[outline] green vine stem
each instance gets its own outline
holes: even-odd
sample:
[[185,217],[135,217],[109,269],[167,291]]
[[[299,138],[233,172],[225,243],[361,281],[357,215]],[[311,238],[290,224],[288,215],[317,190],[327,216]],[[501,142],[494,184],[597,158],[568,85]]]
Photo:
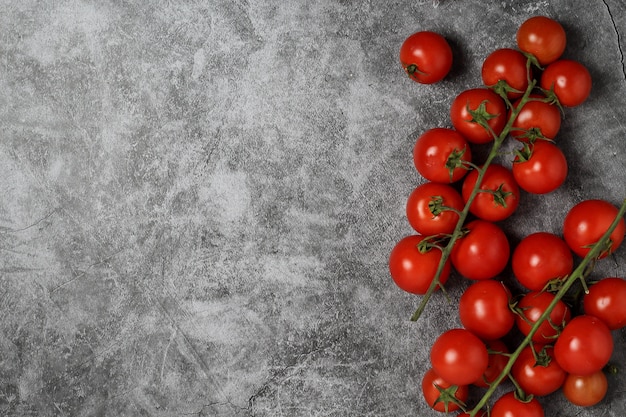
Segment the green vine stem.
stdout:
[[469,196],[464,208],[460,213],[456,226],[446,246],[442,248],[442,256],[434,278],[427,291],[422,297],[421,301],[417,309],[411,318],[411,321],[417,321],[425,309],[432,295],[437,288],[442,286],[440,281],[440,277],[448,260],[453,247],[457,239],[463,234],[462,229],[469,212],[469,208],[480,189],[485,172],[492,161],[497,155],[504,141],[508,135],[517,116],[525,104],[531,100],[530,95],[536,84],[536,80],[532,80],[521,98],[517,107],[511,109],[511,114],[506,124],[500,134],[495,138],[491,149],[486,159],[481,168],[475,168],[478,172],[476,183]]
[[589,272],[589,267],[594,265],[597,259],[608,246],[611,242],[610,235],[617,226],[626,213],[626,198],[622,204],[615,219],[599,241],[595,243],[591,249],[574,271],[568,276],[552,301],[530,330],[528,334],[522,341],[515,351],[511,353],[508,362],[498,377],[492,383],[481,399],[472,410],[468,412],[470,417],[475,417],[487,403],[489,399],[493,394],[498,386],[506,377],[510,372],[514,363],[524,348],[530,344],[533,336],[538,330],[542,323],[547,320],[557,303],[561,300],[572,285],[579,280],[584,281]]

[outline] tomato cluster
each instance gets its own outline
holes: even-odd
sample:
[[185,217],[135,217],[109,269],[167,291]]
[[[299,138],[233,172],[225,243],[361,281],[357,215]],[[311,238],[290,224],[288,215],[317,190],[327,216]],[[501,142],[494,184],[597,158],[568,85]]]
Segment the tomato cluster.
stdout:
[[[590,264],[609,255],[621,245],[626,231],[622,210],[602,199],[587,199],[573,206],[562,221],[562,236],[547,232],[532,232],[512,248],[500,222],[514,214],[524,193],[547,194],[559,188],[567,178],[568,163],[557,143],[563,109],[583,104],[591,92],[591,77],[583,64],[561,57],[566,47],[566,32],[556,20],[538,15],[527,20],[517,29],[517,47],[494,50],[483,62],[481,75],[483,86],[462,91],[450,104],[450,127],[425,130],[416,140],[413,153],[414,166],[426,182],[416,187],[407,199],[406,212],[407,220],[416,233],[400,240],[389,253],[389,268],[392,279],[402,290],[424,296],[418,314],[433,291],[445,285],[453,272],[472,281],[459,299],[458,314],[463,327],[445,330],[433,343],[430,353],[431,368],[422,377],[422,392],[427,404],[435,410],[449,412],[460,410],[459,416],[488,415],[483,409],[494,387],[509,379],[513,388],[491,404],[490,416],[545,416],[539,398],[561,391],[570,402],[584,407],[598,403],[606,394],[608,382],[603,370],[613,353],[612,331],[626,326],[626,280],[614,276],[589,283]],[[419,32],[407,38],[400,48],[400,60],[410,79],[429,85],[446,77],[452,65],[452,54],[444,37],[430,32]],[[493,162],[504,139],[516,140],[520,147],[511,161]],[[470,384],[488,390],[473,410],[468,407]],[[516,288],[526,289],[514,295],[502,274],[510,264]],[[475,147],[491,144],[491,151],[484,161],[475,160]],[[508,347],[512,340],[518,341],[514,350]]]

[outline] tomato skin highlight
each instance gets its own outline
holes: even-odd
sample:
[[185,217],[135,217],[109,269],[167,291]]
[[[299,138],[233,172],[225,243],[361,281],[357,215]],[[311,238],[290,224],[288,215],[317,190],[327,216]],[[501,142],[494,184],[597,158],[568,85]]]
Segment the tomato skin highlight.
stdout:
[[[437,400],[440,398],[440,392],[437,388],[447,389],[453,386],[453,385],[443,379],[431,368],[423,376],[421,385],[422,393],[427,404],[434,410],[442,412],[452,412],[460,409],[459,405],[453,402],[449,402],[446,410],[446,404]],[[469,399],[469,389],[467,385],[462,385],[457,387],[454,396],[459,402],[464,403]]]
[[565,107],[575,107],[583,103],[587,99],[590,94],[592,86],[592,81],[590,73],[584,65],[576,61],[563,59],[550,64],[544,71],[541,76],[540,85],[544,90],[553,90],[561,105]]
[[583,376],[569,374],[564,383],[562,390],[564,395],[569,402],[578,406],[585,407],[596,405],[604,399],[608,390],[608,383],[607,378],[603,371],[598,371],[589,375]]
[[588,375],[600,370],[608,363],[612,354],[614,342],[610,329],[598,318],[586,315],[581,315],[573,318],[565,327],[554,344],[554,351],[555,357],[562,369],[568,373],[578,375]]
[[538,400],[535,397],[525,403],[516,398],[514,391],[505,394],[495,401],[490,416],[493,417],[545,417],[543,408]]
[[[410,225],[420,234],[426,236],[441,234],[451,234],[456,226],[459,217],[458,212],[462,211],[464,207],[464,202],[459,192],[447,184],[428,182],[415,188],[408,198],[406,206],[406,214]],[[435,197],[441,199],[441,205],[455,210],[444,210],[435,215],[429,207]]]
[[[493,163],[488,166],[484,175],[480,186],[480,190],[485,190],[477,193],[470,207],[470,212],[480,219],[495,222],[503,220],[511,216],[518,207],[520,198],[520,189],[511,171],[507,168],[499,164]],[[479,174],[477,170],[471,170],[464,180],[462,187],[462,195],[465,202],[467,202],[476,183]],[[503,194],[502,202],[498,201],[493,193],[498,193],[499,189]]]
[[483,280],[474,283],[466,289],[459,301],[459,314],[461,322],[465,328],[484,340],[490,340],[499,339],[506,335],[513,327],[515,323],[515,315],[509,307],[511,292],[502,282],[494,280]]
[[449,72],[452,66],[453,60],[453,52],[447,40],[440,34],[430,31],[421,31],[408,36],[402,44],[400,50],[400,61],[402,66],[412,80],[422,84],[432,84],[442,80]]
[[[582,201],[571,208],[566,215],[563,226],[563,233],[564,239],[573,252],[580,257],[585,257],[590,250],[590,246],[598,242],[604,233],[606,232],[618,213],[618,208],[605,200],[593,199]],[[624,239],[626,231],[626,227],[623,217],[610,235],[611,247],[600,254],[599,259],[604,258],[615,251],[621,244]]]
[[543,347],[539,345],[535,346],[535,353],[533,353],[533,347],[530,345],[523,349],[513,366],[511,372],[514,379],[520,386],[527,395],[545,396],[557,391],[563,384],[567,375],[558,364],[554,358],[553,348],[546,348],[544,353],[548,358],[549,364],[537,364],[534,354],[541,355]]
[[545,140],[536,140],[534,143],[527,145],[531,153],[527,160],[522,160],[519,155],[516,155],[512,168],[512,174],[518,186],[527,192],[534,194],[547,194],[557,189],[565,182],[568,172],[568,164],[565,156],[561,150],[554,144]]
[[450,260],[455,269],[466,278],[473,280],[484,280],[493,278],[503,271],[507,264],[510,256],[510,245],[506,236],[500,227],[493,223],[483,220],[477,219],[466,224],[464,228],[468,232],[456,241],[450,255]]
[[489,131],[479,124],[472,121],[473,117],[468,111],[468,108],[473,111],[478,109],[481,104],[484,103],[486,112],[495,117],[488,120],[487,123],[496,135],[500,134],[506,123],[507,112],[505,103],[499,95],[492,91],[486,88],[476,88],[462,91],[453,101],[450,108],[450,116],[452,124],[456,130],[462,134],[470,143],[479,144],[489,143],[495,138]]
[[[434,248],[422,254],[418,248],[418,244],[423,241],[425,237],[420,235],[411,235],[403,238],[395,245],[390,254],[389,259],[389,268],[391,276],[398,287],[407,292],[419,295],[425,294],[433,280],[441,258],[442,254],[439,249]],[[445,285],[450,273],[450,263],[447,262],[440,276],[440,283]]]
[[458,328],[445,331],[436,339],[431,348],[430,357],[432,367],[435,372],[445,380],[454,385],[468,385],[479,379],[486,372],[489,362],[489,356],[485,343],[475,335],[466,329]]
[[607,277],[594,284],[589,287],[589,293],[584,296],[583,303],[585,314],[597,317],[601,320],[612,330],[617,330],[626,326],[626,303],[623,301],[626,300],[626,280],[616,277]]
[[452,172],[447,166],[448,162],[452,156],[457,155],[459,164],[466,162],[471,162],[472,154],[471,149],[466,139],[459,133],[453,129],[443,128],[432,128],[423,133],[416,141],[413,152],[413,158],[414,164],[418,172],[426,179],[433,182],[446,183],[452,183],[457,181],[464,177],[467,173],[467,167],[461,166],[452,168]]
[[564,28],[555,20],[545,16],[534,16],[522,23],[518,29],[516,36],[517,43],[520,50],[535,56],[539,64],[543,66],[551,63],[557,60],[564,52],[566,45],[566,34]]
[[[516,316],[516,323],[517,327],[521,332],[525,336],[529,334],[532,326],[537,322],[539,318],[546,310],[548,306],[554,299],[554,294],[547,292],[531,291],[523,296],[516,305],[521,311],[521,315]],[[569,308],[563,301],[559,300],[549,316],[549,319],[543,322],[533,336],[532,341],[539,344],[553,344],[558,332],[550,323],[559,326],[569,322],[571,318],[571,312]]]
[[569,247],[563,239],[551,233],[545,232],[535,232],[523,238],[515,248],[511,258],[511,266],[514,275],[523,286],[532,291],[541,291],[551,279],[564,278],[573,271],[574,261],[573,255]]

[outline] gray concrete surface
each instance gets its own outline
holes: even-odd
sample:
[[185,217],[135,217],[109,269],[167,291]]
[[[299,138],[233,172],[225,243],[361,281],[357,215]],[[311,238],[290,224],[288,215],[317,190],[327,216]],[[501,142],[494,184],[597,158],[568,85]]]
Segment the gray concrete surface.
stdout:
[[[416,135],[428,128],[449,125],[447,113],[451,99],[463,89],[480,85],[480,64],[492,49],[513,46],[517,25],[536,13],[558,18],[568,33],[567,57],[586,63],[595,81],[590,99],[582,106],[568,111],[558,138],[573,168],[564,187],[548,196],[524,196],[518,215],[502,224],[514,242],[533,230],[559,231],[565,212],[578,200],[603,197],[617,204],[626,196],[626,63],[626,3],[622,0],[591,1],[496,1],[461,0],[421,1],[162,1],[4,0],[0,18],[0,416],[435,416],[420,399],[419,383],[428,363],[428,349],[439,332],[459,325],[454,305],[466,283],[454,276],[449,287],[452,304],[436,296],[419,323],[408,321],[420,299],[397,290],[388,274],[386,261],[392,245],[411,230],[403,214],[406,197],[422,180],[412,167],[411,152]],[[425,28],[443,33],[454,47],[455,65],[450,75],[439,84],[423,87],[406,78],[398,62],[398,48],[407,35]],[[568,406],[558,393],[544,400],[547,416],[623,416],[626,412],[626,376],[611,377],[607,400],[590,410]],[[598,265],[596,275],[625,275],[626,249]],[[626,332],[616,332],[615,362],[624,367]]]

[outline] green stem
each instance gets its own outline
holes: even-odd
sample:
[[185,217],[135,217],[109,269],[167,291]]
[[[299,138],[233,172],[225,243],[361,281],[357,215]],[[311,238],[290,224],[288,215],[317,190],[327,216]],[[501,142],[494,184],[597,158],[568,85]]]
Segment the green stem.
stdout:
[[545,310],[532,327],[527,335],[516,349],[511,355],[506,365],[499,376],[492,383],[481,399],[469,413],[469,417],[474,417],[487,403],[489,399],[493,394],[498,386],[506,377],[510,372],[514,363],[524,348],[531,343],[532,337],[536,333],[543,322],[548,319],[551,313],[557,304],[565,295],[568,290],[577,280],[581,280],[589,273],[588,266],[592,265],[611,241],[610,236],[613,231],[626,213],[626,198],[622,204],[615,219],[599,241],[595,243],[589,252],[573,272],[564,282],[552,301]]
[[518,106],[511,110],[511,114],[505,126],[499,136],[495,138],[491,149],[485,161],[482,166],[478,171],[478,175],[475,186],[469,196],[464,208],[460,213],[457,223],[448,243],[442,250],[442,256],[440,261],[434,278],[427,291],[422,297],[421,301],[417,309],[411,318],[411,321],[417,321],[425,309],[432,295],[437,288],[441,286],[440,277],[448,260],[453,247],[458,238],[462,235],[462,229],[469,213],[469,209],[478,192],[487,168],[498,154],[499,150],[510,131],[514,121],[524,105],[526,104],[532,91],[536,84],[536,80],[532,80],[519,102]]

